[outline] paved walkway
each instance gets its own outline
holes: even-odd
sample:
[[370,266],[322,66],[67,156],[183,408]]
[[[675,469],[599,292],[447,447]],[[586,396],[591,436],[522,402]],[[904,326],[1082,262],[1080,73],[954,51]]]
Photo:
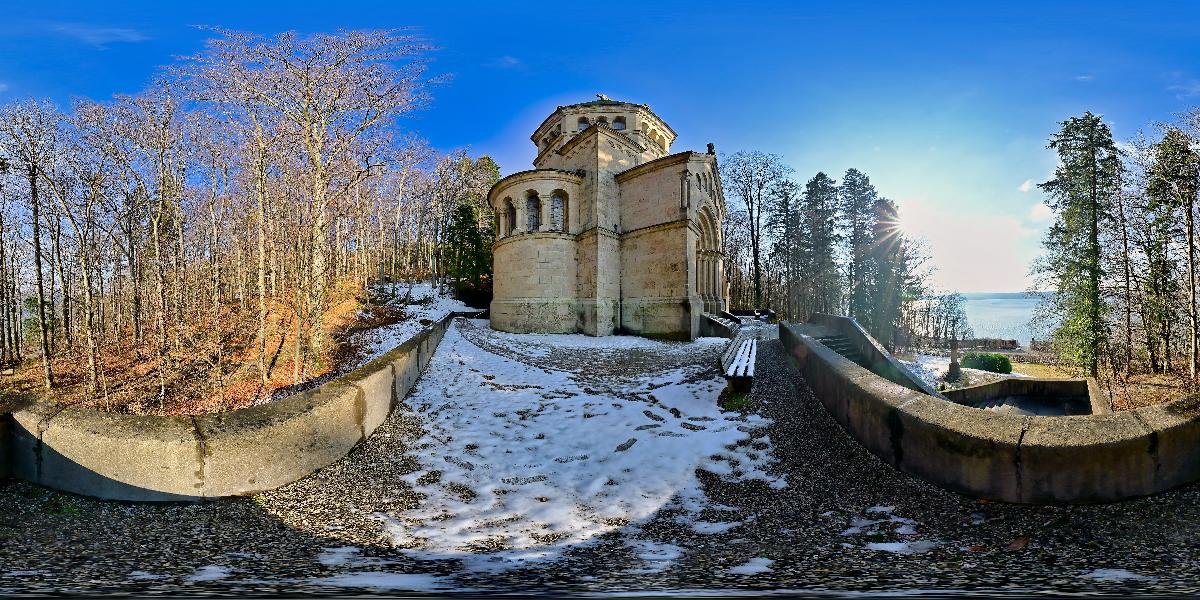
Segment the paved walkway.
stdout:
[[[794,590],[838,592],[890,592],[928,590],[1002,592],[1195,592],[1200,589],[1200,487],[1193,486],[1147,499],[1101,506],[1039,507],[979,503],[896,472],[857,445],[829,417],[788,363],[778,341],[761,341],[749,413],[772,421],[735,443],[748,456],[766,455],[765,470],[788,483],[782,488],[767,478],[738,477],[739,464],[723,475],[697,470],[702,494],[681,495],[643,522],[616,527],[590,542],[566,547],[556,558],[493,571],[472,563],[472,556],[426,560],[404,552],[382,524],[419,507],[424,497],[411,475],[424,472],[420,443],[429,430],[418,415],[399,412],[347,458],[307,479],[263,496],[192,505],[140,506],[99,502],[55,493],[19,482],[0,483],[0,593],[106,591],[226,594],[486,590],[584,592],[680,590]],[[599,379],[649,375],[667,368],[690,368],[682,355],[656,355],[639,344],[624,350],[569,350],[512,344],[468,324],[461,334],[488,351],[535,368],[557,367]],[[691,375],[699,382],[711,357],[702,354]],[[613,366],[638,354],[633,374]]]

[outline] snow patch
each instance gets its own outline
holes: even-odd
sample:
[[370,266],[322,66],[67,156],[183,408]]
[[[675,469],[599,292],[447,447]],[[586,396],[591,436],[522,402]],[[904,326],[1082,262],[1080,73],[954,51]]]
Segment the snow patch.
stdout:
[[233,573],[233,569],[229,567],[218,565],[207,565],[199,568],[191,575],[185,578],[185,581],[192,582],[205,582],[221,580],[227,578]]
[[937,547],[938,543],[931,541],[914,541],[912,542],[874,542],[868,543],[864,546],[866,549],[905,555],[918,554],[926,553]]
[[350,342],[362,351],[364,357],[356,364],[363,365],[375,360],[414,336],[427,326],[420,322],[424,320],[436,322],[453,312],[463,312],[475,310],[460,301],[440,293],[435,285],[425,282],[411,285],[406,283],[395,283],[385,284],[376,288],[376,292],[390,299],[387,303],[394,306],[401,306],[405,308],[406,319],[402,322],[353,333]]
[[429,574],[397,573],[376,571],[367,571],[363,572],[346,573],[323,578],[315,578],[308,581],[313,584],[332,587],[418,591],[444,591],[454,589],[447,579]]
[[1101,568],[1083,574],[1082,577],[1099,581],[1125,581],[1130,580],[1151,581],[1156,579],[1153,577],[1140,574],[1125,569],[1109,568]]
[[658,573],[665,571],[672,563],[683,555],[683,549],[678,546],[671,544],[638,539],[628,539],[624,542],[634,551],[635,556],[645,562],[643,567],[628,572],[635,574]]
[[759,574],[771,571],[771,566],[774,562],[773,560],[761,557],[756,557],[743,564],[728,569],[726,573],[741,575]]
[[[645,521],[668,505],[696,516],[709,505],[694,473],[699,467],[730,481],[757,479],[781,489],[787,482],[767,474],[766,467],[772,460],[770,440],[763,436],[746,445],[751,433],[770,422],[758,416],[722,412],[715,401],[726,382],[704,366],[675,369],[653,376],[608,377],[601,382],[580,379],[568,372],[536,368],[486,351],[463,337],[457,324],[448,330],[427,370],[405,403],[409,413],[421,419],[426,432],[412,447],[423,468],[404,477],[424,498],[419,508],[391,515],[376,515],[395,544],[420,559],[465,558],[475,569],[492,570],[558,557],[567,547],[591,541],[599,535]],[[632,347],[686,349],[686,345],[622,336],[594,337],[579,335],[518,336],[487,331],[490,339],[537,350],[540,343],[592,348]],[[696,521],[696,527],[718,529],[726,525]]]

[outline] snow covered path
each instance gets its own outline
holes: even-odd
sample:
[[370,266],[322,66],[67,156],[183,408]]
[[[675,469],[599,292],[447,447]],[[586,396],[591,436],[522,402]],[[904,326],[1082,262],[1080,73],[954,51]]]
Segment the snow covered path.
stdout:
[[[428,369],[405,404],[421,420],[426,433],[412,445],[421,469],[403,477],[424,498],[417,509],[379,517],[396,544],[423,558],[465,558],[479,566],[504,568],[516,561],[547,559],[609,531],[635,526],[675,500],[696,515],[707,506],[696,475],[697,467],[730,479],[761,479],[777,487],[785,484],[763,472],[771,454],[767,439],[750,446],[737,444],[769,422],[761,417],[721,412],[716,401],[725,381],[716,372],[715,357],[726,340],[702,339],[692,343],[669,343],[629,337],[597,338],[579,335],[512,335],[489,330],[486,321],[459,321],[448,331]],[[722,530],[722,525],[697,521],[696,528]],[[613,366],[631,366],[623,374]]]
[[466,312],[475,310],[458,300],[438,292],[437,286],[426,281],[414,284],[402,283],[385,284],[377,291],[388,298],[388,304],[405,307],[407,318],[401,322],[356,332],[351,339],[351,344],[361,349],[362,357],[355,364],[360,366],[381,356],[415,335],[425,326],[421,321],[438,321],[452,312]]

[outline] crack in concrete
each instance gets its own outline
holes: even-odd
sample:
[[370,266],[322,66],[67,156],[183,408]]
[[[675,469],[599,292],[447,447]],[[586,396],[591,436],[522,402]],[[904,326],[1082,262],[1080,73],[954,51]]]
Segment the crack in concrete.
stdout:
[[1154,480],[1157,485],[1161,480],[1161,471],[1162,467],[1161,458],[1159,454],[1159,440],[1158,431],[1145,421],[1143,417],[1135,410],[1128,412],[1139,422],[1148,434],[1148,447],[1147,451],[1150,455],[1154,463]]
[[1022,455],[1023,441],[1026,434],[1031,425],[1031,417],[1026,416],[1022,418],[1021,431],[1016,446],[1014,459],[1015,475],[1018,498],[1024,498],[1024,491]]
[[194,439],[196,442],[196,451],[197,469],[194,473],[196,481],[193,485],[203,497],[203,489],[206,479],[206,458],[208,453],[207,442],[207,436],[204,434],[196,416],[190,416]]

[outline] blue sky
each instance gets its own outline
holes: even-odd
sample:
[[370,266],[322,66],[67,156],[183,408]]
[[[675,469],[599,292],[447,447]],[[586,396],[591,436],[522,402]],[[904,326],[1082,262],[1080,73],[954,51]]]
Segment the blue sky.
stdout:
[[48,96],[65,105],[73,95],[101,99],[142,89],[158,67],[200,49],[205,35],[195,24],[265,32],[413,26],[437,46],[433,72],[454,74],[452,81],[436,89],[433,107],[405,122],[441,148],[492,154],[506,173],[528,168],[534,154],[528,134],[557,105],[593,99],[595,93],[648,104],[680,133],[674,149],[702,149],[711,140],[721,153],[754,148],[783,155],[802,182],[821,169],[836,177],[852,166],[867,172],[880,191],[900,203],[904,229],[930,243],[940,288],[964,291],[1006,291],[1026,288],[1029,261],[1036,256],[1048,216],[1034,183],[1048,179],[1056,160],[1044,144],[1060,120],[1088,109],[1104,115],[1122,140],[1200,103],[1200,4],[1144,2],[1006,2],[967,7],[958,3],[770,3],[699,2],[663,4],[541,3],[267,2],[247,6],[231,2],[6,2],[0,5],[0,102],[27,96]]

